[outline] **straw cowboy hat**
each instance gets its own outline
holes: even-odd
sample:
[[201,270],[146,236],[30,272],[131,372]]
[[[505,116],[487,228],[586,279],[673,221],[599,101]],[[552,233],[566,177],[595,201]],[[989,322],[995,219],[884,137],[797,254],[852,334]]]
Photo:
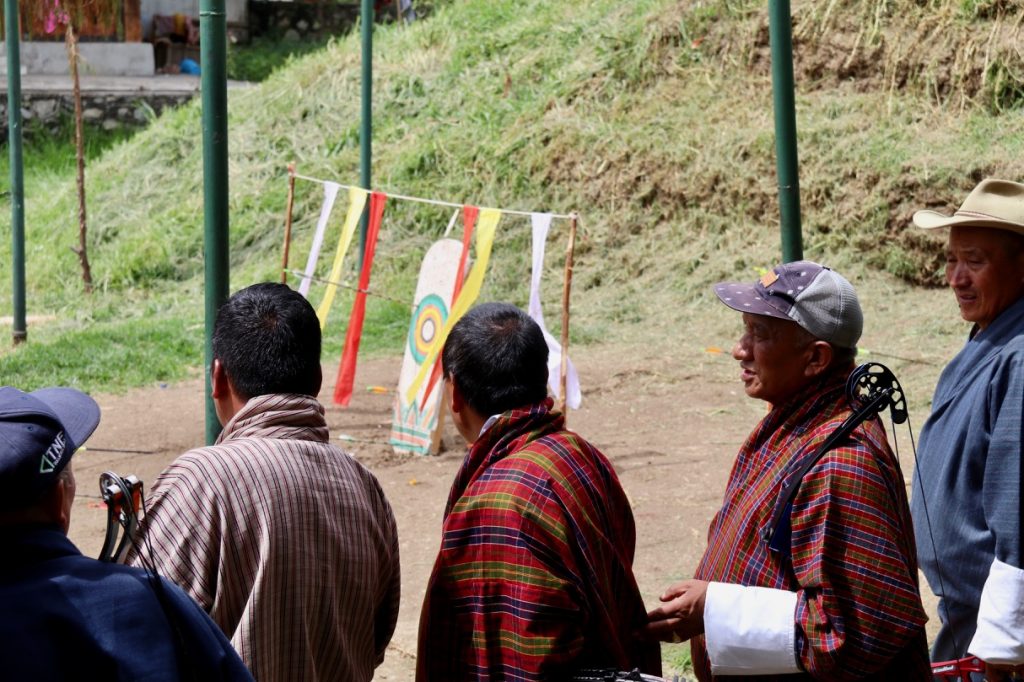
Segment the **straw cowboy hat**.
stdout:
[[960,207],[952,216],[947,216],[934,211],[926,210],[917,211],[913,216],[913,222],[917,227],[928,229],[961,225],[1005,229],[1024,235],[1024,184],[999,179],[986,179],[977,185]]

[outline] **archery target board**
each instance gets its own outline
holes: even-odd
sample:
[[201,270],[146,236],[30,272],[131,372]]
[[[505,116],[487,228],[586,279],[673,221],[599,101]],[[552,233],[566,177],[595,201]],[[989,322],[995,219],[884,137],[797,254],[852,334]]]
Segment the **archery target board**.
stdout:
[[393,422],[389,441],[395,451],[428,454],[437,451],[439,440],[440,414],[442,407],[442,382],[438,381],[432,387],[425,381],[413,404],[407,401],[406,394],[417,375],[434,341],[441,332],[448,317],[462,249],[462,242],[452,239],[442,239],[431,246],[423,260],[414,297],[413,307],[395,401],[393,407]]

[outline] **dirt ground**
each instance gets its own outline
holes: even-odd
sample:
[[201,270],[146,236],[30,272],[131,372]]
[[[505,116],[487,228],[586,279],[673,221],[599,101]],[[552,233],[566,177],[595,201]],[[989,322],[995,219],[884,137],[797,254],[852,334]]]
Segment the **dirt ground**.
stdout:
[[[569,425],[596,444],[613,462],[633,505],[637,527],[636,574],[647,605],[654,605],[661,590],[672,581],[690,576],[703,549],[706,528],[718,507],[735,452],[764,411],[764,404],[745,397],[733,359],[714,346],[682,361],[673,354],[632,347],[601,346],[581,349],[574,357],[584,388],[583,408],[570,414]],[[386,443],[390,425],[392,395],[366,391],[367,386],[393,386],[397,379],[400,357],[362,360],[357,374],[357,393],[350,408],[342,409],[329,404],[335,367],[326,365],[324,396],[332,438],[375,472],[393,505],[400,530],[403,600],[397,628],[377,680],[411,680],[415,663],[417,622],[426,583],[439,545],[441,515],[450,484],[465,451],[452,431],[445,439],[453,448],[436,457],[396,456]],[[104,414],[101,426],[75,462],[79,496],[75,504],[71,536],[85,554],[96,556],[102,544],[106,512],[98,497],[97,476],[105,470],[137,475],[149,485],[164,466],[188,448],[203,444],[203,382],[197,379],[165,387],[135,390],[121,396],[97,396]],[[682,659],[682,644],[663,648],[669,680]],[[913,466],[904,452],[902,466],[908,476]]]

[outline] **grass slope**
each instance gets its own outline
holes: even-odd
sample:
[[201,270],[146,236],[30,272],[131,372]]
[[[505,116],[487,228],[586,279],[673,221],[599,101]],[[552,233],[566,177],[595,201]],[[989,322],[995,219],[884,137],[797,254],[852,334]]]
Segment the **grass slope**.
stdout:
[[[374,186],[387,191],[517,209],[582,212],[574,288],[573,342],[649,339],[691,321],[707,299],[707,283],[726,278],[745,277],[778,259],[773,123],[764,3],[750,0],[579,0],[557,3],[535,0],[465,0],[440,3],[431,17],[407,27],[379,26],[375,39]],[[1023,15],[1015,4],[970,0],[805,2],[794,2],[805,254],[867,276],[880,269],[915,282],[934,282],[939,265],[935,242],[906,229],[913,208],[948,207],[984,175],[1024,178],[1019,55],[1012,49]],[[33,178],[27,196],[29,312],[54,314],[58,322],[31,328],[29,345],[0,356],[3,381],[29,387],[55,380],[105,390],[173,378],[202,363],[202,166],[198,102],[161,116],[150,128],[109,149],[89,167],[90,252],[98,293],[82,295],[72,246],[77,234],[73,175]],[[352,183],[358,178],[359,46],[357,34],[278,70],[258,87],[230,94],[231,288],[278,276],[288,161],[296,161],[300,173]],[[364,349],[398,351],[403,345],[416,272],[423,253],[449,222],[450,211],[392,201],[387,208],[371,287],[395,299],[371,298]],[[501,224],[482,298],[526,303],[530,224],[509,216]],[[316,184],[298,181],[293,267],[305,262],[322,195]],[[565,227],[555,224],[546,265],[544,302],[556,328]],[[325,357],[338,357],[350,299],[340,295],[326,331]],[[10,301],[10,277],[0,279],[0,306]],[[342,209],[338,207],[326,245],[337,240]],[[10,262],[9,240],[1,241],[0,262]],[[351,256],[345,280],[355,280]]]

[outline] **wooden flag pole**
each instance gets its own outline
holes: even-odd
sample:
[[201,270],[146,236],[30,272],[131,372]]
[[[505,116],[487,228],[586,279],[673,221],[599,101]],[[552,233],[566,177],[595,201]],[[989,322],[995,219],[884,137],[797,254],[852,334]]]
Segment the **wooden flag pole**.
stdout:
[[290,162],[287,167],[289,176],[289,185],[286,208],[286,217],[281,274],[281,283],[286,283],[287,279],[289,254],[291,235],[293,207],[294,203],[294,192],[296,176],[295,171],[295,162]]
[[560,373],[560,411],[567,417],[567,387],[570,305],[570,299],[573,270],[574,249],[577,230],[578,214],[574,211],[570,216],[570,228],[568,244],[566,254],[562,306],[561,352]]

